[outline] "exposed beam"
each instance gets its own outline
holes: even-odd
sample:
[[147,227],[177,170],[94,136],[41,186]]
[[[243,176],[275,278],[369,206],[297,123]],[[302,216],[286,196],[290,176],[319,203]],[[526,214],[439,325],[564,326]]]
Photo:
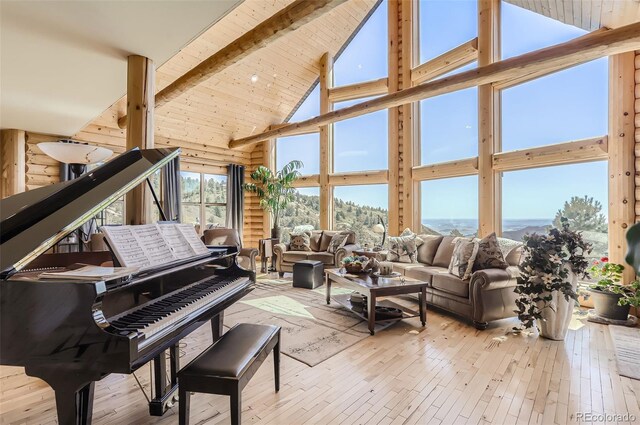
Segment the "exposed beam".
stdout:
[[509,171],[560,165],[601,160],[606,160],[608,157],[608,149],[607,136],[600,137],[544,146],[501,153],[497,153],[493,155],[493,168],[497,171]]
[[413,167],[411,176],[414,181],[421,181],[463,176],[474,175],[478,174],[478,160],[477,156],[472,158],[469,158],[429,165],[424,165]]
[[[630,226],[635,223],[635,159],[633,154],[635,142],[634,135],[634,94],[635,84],[634,77],[635,69],[634,65],[635,55],[633,51],[611,57],[609,63],[609,127],[608,144],[609,162],[608,166],[609,184],[609,207],[608,211],[609,233],[609,257],[612,262],[624,264],[627,247],[625,235]],[[626,267],[623,276],[625,284],[631,282],[635,275],[633,268]]]
[[415,67],[411,71],[411,80],[415,86],[438,77],[477,60],[478,54],[478,38],[474,38],[441,55]]
[[[154,147],[154,116],[155,68],[152,60],[145,57],[133,55],[128,57],[127,92],[127,110],[129,118],[126,124],[127,128],[126,137],[126,150],[136,148],[145,149]],[[125,224],[134,225],[148,223],[151,219],[151,195],[146,183],[142,183],[126,194],[125,211]]]
[[551,68],[556,69],[590,61],[601,57],[640,49],[640,23],[635,23],[630,25],[607,31],[586,39],[574,40],[501,61],[403,90],[332,112],[324,113],[317,117],[283,127],[279,129],[235,140],[230,141],[230,147],[235,148],[256,143],[270,137],[282,137],[306,129],[313,128],[377,111],[468,88],[516,77]]
[[373,96],[383,95],[388,93],[388,78],[384,77],[379,79],[365,82],[336,87],[329,90],[329,100],[332,102],[339,102],[358,99]]
[[320,186],[320,174],[314,174],[312,175],[304,175],[295,180],[293,186],[297,188],[316,187]]
[[[223,70],[306,24],[345,2],[347,0],[297,0],[271,17],[244,34],[202,62],[157,93],[155,98],[156,108],[160,107]],[[124,116],[118,119],[118,124],[123,128],[127,118]]]
[[[493,87],[500,90],[509,88],[535,79],[540,78],[571,67],[562,66],[556,69],[551,68],[542,70],[518,77],[495,82],[493,83]],[[608,28],[601,28],[583,36],[579,37],[573,40],[589,38],[609,30]]]
[[378,171],[350,172],[340,173],[334,173],[329,176],[329,184],[332,186],[367,185],[374,184],[386,184],[389,180],[389,174],[388,170],[380,170]]
[[[400,116],[400,108],[396,107],[388,109],[388,168],[389,172],[388,197],[388,210],[387,227],[392,234],[399,234],[400,227],[399,223],[401,214],[400,207],[400,193],[401,189],[400,170],[401,165],[400,150],[401,127]],[[401,34],[399,22],[401,1],[397,0],[387,1],[388,61],[388,93],[395,93],[401,89],[400,80],[400,40]]]

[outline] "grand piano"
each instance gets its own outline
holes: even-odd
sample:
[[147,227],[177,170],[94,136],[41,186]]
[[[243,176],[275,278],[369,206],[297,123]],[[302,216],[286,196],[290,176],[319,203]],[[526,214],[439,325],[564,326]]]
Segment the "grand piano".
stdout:
[[113,280],[87,281],[41,280],[38,275],[44,271],[64,270],[81,264],[100,265],[115,259],[110,251],[51,254],[46,253],[51,247],[177,156],[179,149],[133,149],[79,178],[19,194],[0,201],[0,365],[24,366],[26,374],[45,380],[54,389],[59,425],[91,424],[94,384],[110,373],[132,373],[149,362],[153,362],[153,395],[148,407],[151,415],[161,416],[176,398],[179,358],[177,346],[180,340],[204,324],[210,322],[214,339],[220,337],[224,310],[252,290],[255,283],[255,273],[237,267],[235,253],[222,249],[167,264]]

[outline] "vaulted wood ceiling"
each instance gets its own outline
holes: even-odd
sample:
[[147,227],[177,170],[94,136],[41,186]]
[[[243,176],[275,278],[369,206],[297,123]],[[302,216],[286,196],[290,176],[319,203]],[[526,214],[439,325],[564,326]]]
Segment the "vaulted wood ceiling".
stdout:
[[581,0],[577,1],[571,0],[506,0],[507,2],[574,26],[590,31],[598,29],[602,27],[615,28],[640,21],[640,0]]
[[[230,139],[246,136],[263,131],[269,125],[281,123],[291,114],[317,81],[319,73],[319,58],[327,51],[334,55],[338,54],[354,33],[373,10],[378,0],[350,0],[331,11],[254,53],[173,100],[155,112],[156,137],[161,140],[170,139],[179,146],[204,148],[211,146],[226,147]],[[235,9],[168,61],[157,69],[155,90],[160,90],[207,58],[293,1],[291,0],[246,0]],[[97,136],[121,138],[125,132],[117,127],[117,118],[125,114],[126,98],[122,98],[74,137],[81,139]]]

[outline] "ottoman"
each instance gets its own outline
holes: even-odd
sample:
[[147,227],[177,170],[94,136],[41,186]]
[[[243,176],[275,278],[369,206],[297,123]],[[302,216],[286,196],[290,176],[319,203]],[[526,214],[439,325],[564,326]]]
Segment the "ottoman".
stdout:
[[293,287],[296,287],[310,289],[314,289],[322,285],[323,281],[323,264],[321,261],[309,260],[303,260],[293,264]]

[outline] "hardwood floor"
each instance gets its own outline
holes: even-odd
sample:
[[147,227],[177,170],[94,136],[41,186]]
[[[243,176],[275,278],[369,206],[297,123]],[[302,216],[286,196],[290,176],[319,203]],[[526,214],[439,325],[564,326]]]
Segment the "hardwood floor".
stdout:
[[[409,326],[401,322],[366,339],[312,368],[286,356],[282,357],[281,391],[277,394],[273,393],[272,356],[265,363],[243,392],[243,420],[245,424],[453,424],[553,424],[582,423],[575,418],[578,412],[636,415],[636,423],[640,423],[640,381],[618,376],[610,336],[606,326],[575,320],[565,342],[548,341],[534,336],[505,334],[516,322],[509,320],[493,324],[487,331],[479,331],[454,317],[429,309],[427,328],[418,334],[408,333]],[[25,376],[21,368],[1,367],[0,372],[0,424],[57,424],[52,390],[40,380]],[[177,406],[161,418],[149,417],[145,398],[131,375],[112,375],[97,383],[94,407],[94,424],[177,424]],[[195,394],[191,402],[191,424],[229,423],[229,401],[227,397]],[[205,326],[188,338],[182,348],[184,364],[211,343],[210,328]],[[143,386],[149,390],[149,367],[136,372]]]

